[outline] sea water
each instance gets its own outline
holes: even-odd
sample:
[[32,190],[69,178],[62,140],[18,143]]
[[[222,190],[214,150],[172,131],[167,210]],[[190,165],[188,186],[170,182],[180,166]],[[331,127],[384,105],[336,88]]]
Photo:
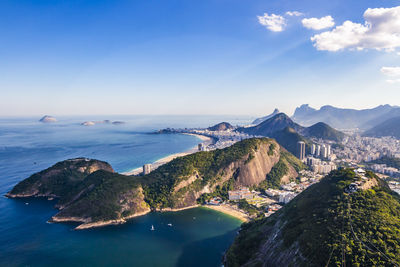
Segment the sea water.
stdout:
[[[73,230],[76,224],[50,224],[46,221],[58,212],[54,207],[55,202],[37,198],[23,199],[10,199],[0,197],[0,266],[220,266],[222,255],[232,242],[241,223],[236,219],[218,212],[202,208],[191,209],[178,212],[154,213],[132,219],[127,224],[79,231]],[[127,171],[155,161],[170,154],[185,151],[202,141],[193,136],[173,134],[151,134],[156,130],[167,127],[206,127],[223,120],[236,124],[247,123],[249,118],[206,116],[116,116],[112,117],[60,117],[57,123],[46,124],[37,122],[38,118],[0,118],[0,191],[1,197],[21,180],[62,160],[77,157],[87,157],[107,161],[119,172]],[[105,119],[126,121],[124,125],[99,124],[88,127],[79,124],[86,120],[103,120]],[[156,230],[150,231],[152,224]]]

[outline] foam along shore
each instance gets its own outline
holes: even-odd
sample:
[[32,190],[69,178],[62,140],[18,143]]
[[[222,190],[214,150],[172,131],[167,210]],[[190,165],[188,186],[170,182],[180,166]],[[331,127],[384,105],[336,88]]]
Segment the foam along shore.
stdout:
[[[151,164],[151,169],[154,170],[178,157],[182,157],[191,154],[198,152],[198,149],[197,144],[196,146],[186,151],[169,155],[158,160]],[[207,146],[210,144],[214,143],[214,139],[210,137],[197,134],[185,133],[183,134],[194,136],[198,138],[203,141],[204,145]],[[126,175],[137,175],[141,174],[143,170],[142,167],[140,167],[134,169],[130,171],[121,173],[121,174]]]
[[220,205],[203,205],[202,207],[210,209],[229,215],[238,219],[242,221],[242,222],[246,222],[250,221],[250,217],[245,213],[232,207],[232,206],[226,204],[222,204]]

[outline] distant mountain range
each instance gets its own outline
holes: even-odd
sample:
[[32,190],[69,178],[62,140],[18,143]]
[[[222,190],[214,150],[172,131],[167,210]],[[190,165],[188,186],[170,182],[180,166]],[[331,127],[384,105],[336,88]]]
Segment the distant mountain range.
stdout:
[[296,154],[298,141],[302,141],[306,143],[307,151],[312,142],[306,138],[320,138],[326,140],[331,140],[337,142],[341,141],[345,136],[345,134],[339,131],[334,129],[325,123],[319,122],[309,127],[304,127],[296,123],[284,113],[279,113],[255,126],[238,128],[237,131],[246,133],[251,135],[272,137],[277,140],[279,144],[280,144],[293,154]]
[[259,118],[258,118],[252,122],[252,124],[257,125],[266,120],[280,113],[280,112],[276,107],[273,112],[270,114],[266,116]]
[[364,136],[376,137],[391,136],[400,139],[400,115],[399,117],[395,117],[387,120],[368,130],[363,133]]
[[238,128],[237,130],[241,132],[247,133],[252,135],[267,136],[271,137],[288,127],[300,134],[307,137],[321,138],[326,140],[339,141],[344,138],[345,134],[339,131],[334,129],[327,124],[322,122],[319,122],[309,127],[304,127],[295,122],[289,117],[284,113],[280,113],[255,126]]
[[293,129],[298,132],[303,130],[303,127],[296,123],[291,120],[286,114],[282,113],[279,113],[255,126],[238,128],[238,131],[253,135],[266,136],[272,136],[275,132],[280,131],[287,127],[289,127]]
[[302,125],[308,126],[320,122],[326,123],[337,129],[352,129],[359,128],[365,130],[375,126],[380,123],[386,120],[400,115],[400,107],[388,105],[383,105],[370,109],[362,109],[362,110],[338,108],[327,105],[322,107],[318,110],[311,107],[307,104],[304,104],[297,108],[292,118],[294,121]]

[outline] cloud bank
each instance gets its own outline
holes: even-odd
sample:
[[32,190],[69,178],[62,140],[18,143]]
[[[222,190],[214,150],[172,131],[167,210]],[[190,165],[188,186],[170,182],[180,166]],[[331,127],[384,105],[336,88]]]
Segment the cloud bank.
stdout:
[[258,18],[259,23],[264,26],[269,30],[275,32],[279,32],[283,31],[286,25],[286,20],[283,16],[274,14],[269,15],[268,13],[264,13],[264,15],[262,16],[257,16]]
[[303,26],[309,29],[317,30],[321,30],[326,28],[330,28],[334,26],[335,24],[334,19],[330,16],[324,16],[326,17],[316,18],[305,18],[301,21]]
[[394,51],[400,47],[400,6],[396,7],[390,8],[368,8],[364,13],[365,24],[351,22],[349,20],[329,31],[314,35],[311,39],[314,45],[318,50],[335,51],[347,49],[355,49],[357,50],[372,49],[388,51]]
[[383,74],[387,76],[392,78],[385,81],[392,84],[400,82],[400,67],[382,67],[380,70],[382,74]]

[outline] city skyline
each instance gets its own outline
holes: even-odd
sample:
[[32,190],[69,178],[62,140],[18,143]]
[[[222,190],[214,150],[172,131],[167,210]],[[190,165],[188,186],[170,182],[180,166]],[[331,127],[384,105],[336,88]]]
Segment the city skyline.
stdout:
[[84,3],[57,1],[4,1],[0,4],[0,31],[2,38],[0,54],[0,85],[1,95],[0,116],[55,115],[179,114],[264,115],[271,113],[275,107],[291,116],[296,107],[306,103],[317,109],[324,105],[358,109],[371,108],[383,104],[397,105],[400,93],[400,7],[397,1],[364,1],[351,4],[342,0],[317,2],[308,0],[271,2],[258,0],[254,2],[205,0],[200,3],[181,1],[170,2],[140,1],[89,1]]

